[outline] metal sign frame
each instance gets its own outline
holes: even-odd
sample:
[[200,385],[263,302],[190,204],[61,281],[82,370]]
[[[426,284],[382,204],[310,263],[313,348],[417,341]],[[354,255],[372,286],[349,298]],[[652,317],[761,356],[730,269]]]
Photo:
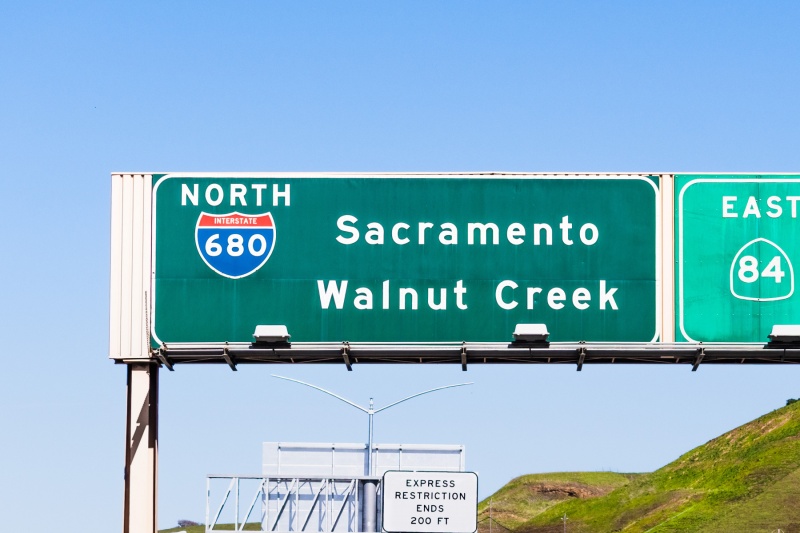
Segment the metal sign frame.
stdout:
[[[682,327],[681,299],[674,294],[684,289],[676,286],[675,255],[672,236],[676,236],[678,253],[683,254],[673,201],[680,203],[683,191],[674,191],[673,175],[652,173],[608,174],[446,173],[223,173],[173,173],[169,174],[114,174],[112,182],[112,241],[110,358],[120,363],[152,361],[171,370],[175,364],[225,364],[235,370],[238,364],[290,364],[295,362],[344,365],[350,371],[355,364],[460,364],[465,371],[470,364],[575,364],[580,371],[584,364],[603,363],[663,364],[667,363],[690,364],[695,371],[699,363],[752,364],[800,362],[800,349],[792,345],[773,346],[765,343],[719,343],[675,342],[674,332]],[[152,337],[154,237],[153,210],[154,187],[170,176],[206,178],[223,176],[232,178],[257,177],[309,178],[328,177],[332,179],[357,176],[386,177],[442,177],[467,176],[476,178],[517,179],[521,177],[645,179],[649,176],[658,176],[656,239],[657,247],[657,337],[650,342],[572,342],[524,343],[510,342],[372,343],[341,342],[262,344],[241,342],[211,343],[166,343],[152,345],[146,341]]]
[[[444,176],[509,177],[534,176],[604,178],[627,176],[654,176],[660,180],[656,193],[656,336],[649,342],[509,342],[499,342],[351,343],[346,341],[314,343],[154,343],[151,329],[153,302],[153,179],[166,174],[140,173],[114,173],[112,177],[110,305],[109,359],[127,366],[128,381],[123,532],[128,533],[155,533],[157,521],[158,373],[161,366],[173,371],[176,364],[225,364],[235,371],[238,364],[280,364],[309,363],[343,365],[348,370],[359,364],[460,364],[463,371],[471,364],[574,364],[579,371],[587,364],[686,364],[694,371],[702,364],[800,364],[800,342],[726,343],[675,342],[675,331],[681,329],[681,308],[676,314],[675,261],[675,210],[674,173],[581,174],[533,174],[488,172],[464,174],[371,174],[375,176]],[[304,174],[282,173],[281,177],[304,176],[358,176],[354,173]],[[254,177],[251,172],[225,175]],[[212,174],[182,173],[196,177]],[[257,176],[279,176],[272,173]]]
[[[666,318],[663,311],[664,291],[663,273],[664,266],[661,194],[655,181],[664,178],[650,173],[630,174],[540,174],[518,173],[325,173],[230,173],[220,174],[198,173],[173,173],[169,174],[115,174],[112,186],[112,296],[110,357],[118,361],[162,356],[159,361],[169,367],[171,355],[178,362],[220,362],[232,365],[224,353],[234,351],[240,359],[255,362],[269,362],[264,353],[248,343],[234,342],[230,339],[210,343],[194,342],[162,342],[156,331],[156,289],[154,281],[156,256],[156,203],[158,190],[166,180],[174,178],[248,178],[252,179],[353,178],[427,178],[440,179],[449,178],[508,180],[631,180],[647,182],[653,191],[653,210],[656,216],[654,241],[654,292],[651,297],[655,303],[652,339],[641,339],[653,344],[670,336],[663,328]],[[516,359],[500,342],[472,342],[455,334],[448,342],[350,342],[344,337],[333,342],[296,342],[292,344],[292,353],[303,359],[323,362],[330,358],[330,350],[358,350],[361,361],[373,358],[372,354],[397,354],[386,362],[405,362],[404,355],[408,350],[430,352],[434,362],[441,348],[455,346],[461,350],[465,340],[472,350],[473,345],[482,352],[501,350],[504,355]],[[507,333],[510,343],[513,325]],[[241,348],[255,348],[243,354]],[[577,337],[574,342],[590,340]],[[152,344],[140,341],[152,338]],[[185,357],[193,353],[197,358]]]

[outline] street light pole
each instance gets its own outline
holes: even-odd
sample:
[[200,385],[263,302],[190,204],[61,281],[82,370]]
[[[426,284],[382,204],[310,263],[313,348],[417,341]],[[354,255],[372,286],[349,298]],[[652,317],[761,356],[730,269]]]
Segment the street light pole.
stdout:
[[373,476],[372,459],[372,451],[374,435],[374,413],[375,415],[373,398],[370,398],[369,404],[368,417],[368,471],[368,475]]
[[406,401],[422,395],[445,389],[469,385],[473,384],[473,382],[469,382],[442,386],[426,390],[409,396],[380,408],[375,409],[372,397],[369,402],[369,408],[362,407],[354,402],[321,387],[296,379],[272,374],[272,377],[289,381],[304,385],[320,391],[340,400],[360,410],[368,415],[368,439],[367,474],[370,476],[374,475],[372,456],[374,425],[374,415]]

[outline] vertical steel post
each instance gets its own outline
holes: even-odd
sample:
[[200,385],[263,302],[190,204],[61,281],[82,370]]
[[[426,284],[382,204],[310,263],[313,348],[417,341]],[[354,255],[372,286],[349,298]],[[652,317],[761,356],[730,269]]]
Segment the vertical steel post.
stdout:
[[206,505],[205,520],[206,528],[208,528],[210,523],[210,506],[211,478],[207,477]]
[[[377,532],[377,481],[370,479],[364,481],[363,486],[362,515],[362,531],[365,533]],[[373,398],[370,398],[369,404],[368,417],[367,472],[368,476],[374,476],[373,449],[374,425],[374,405]]]
[[377,531],[377,480],[372,479],[368,479],[363,482],[362,518],[362,531],[366,533],[372,533]]
[[158,433],[158,366],[149,362],[127,364],[127,417],[124,483],[124,502],[123,533],[157,533],[157,474],[158,470],[157,457]]
[[326,526],[325,533],[330,533],[332,528],[332,521],[334,505],[335,482],[332,478],[326,486]]
[[367,475],[372,476],[374,471],[373,464],[373,446],[374,424],[374,408],[373,399],[370,398],[368,414],[368,434],[367,457]]

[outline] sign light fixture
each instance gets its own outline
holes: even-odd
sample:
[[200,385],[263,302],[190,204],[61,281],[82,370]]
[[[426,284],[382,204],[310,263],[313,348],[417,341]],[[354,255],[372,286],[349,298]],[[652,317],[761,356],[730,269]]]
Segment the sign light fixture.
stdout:
[[291,336],[288,332],[287,326],[283,325],[257,325],[253,336],[256,343],[283,343],[288,344]]
[[528,343],[535,342],[546,342],[549,335],[546,324],[517,324],[513,333],[514,342]]
[[774,325],[771,332],[768,336],[773,343],[800,343],[800,325]]

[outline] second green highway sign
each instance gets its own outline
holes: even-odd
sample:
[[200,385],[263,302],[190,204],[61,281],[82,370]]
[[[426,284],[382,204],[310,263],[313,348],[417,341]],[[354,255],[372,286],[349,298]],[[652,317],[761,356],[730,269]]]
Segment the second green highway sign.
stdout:
[[679,340],[718,342],[765,342],[774,324],[800,324],[800,308],[797,304],[797,269],[800,264],[800,176],[764,175],[675,175],[676,202],[677,320]]

